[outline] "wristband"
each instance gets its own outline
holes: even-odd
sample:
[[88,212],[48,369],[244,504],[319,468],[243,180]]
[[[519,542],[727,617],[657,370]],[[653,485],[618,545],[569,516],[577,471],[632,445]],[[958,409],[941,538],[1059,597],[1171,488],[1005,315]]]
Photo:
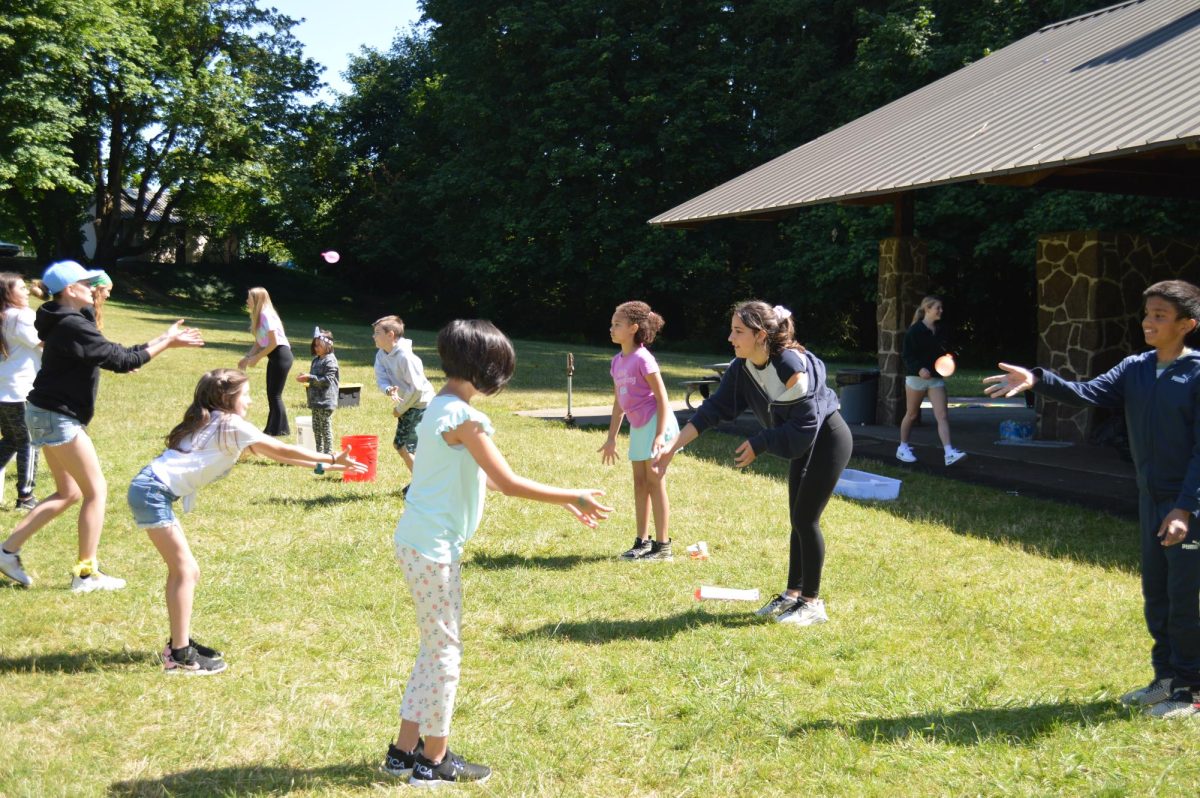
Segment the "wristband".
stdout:
[[588,498],[586,494],[579,494],[576,499],[576,504],[580,509],[585,510],[588,508]]
[[314,469],[314,473],[318,475],[322,475],[326,472],[322,464],[318,462]]

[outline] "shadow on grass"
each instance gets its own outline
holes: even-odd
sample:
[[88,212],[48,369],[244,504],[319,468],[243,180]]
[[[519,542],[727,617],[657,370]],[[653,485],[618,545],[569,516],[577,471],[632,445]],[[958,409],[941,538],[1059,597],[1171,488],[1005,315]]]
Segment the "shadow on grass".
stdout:
[[470,567],[486,570],[503,570],[517,568],[526,568],[552,570],[568,570],[583,565],[596,562],[611,561],[612,557],[601,555],[573,555],[530,557],[510,553],[500,555],[476,554],[465,563]]
[[[893,468],[873,461],[851,460],[850,467],[904,480],[899,500],[886,502],[852,502],[857,506],[873,509],[914,525],[933,524],[946,526],[956,534],[1009,546],[1040,556],[1101,566],[1133,574],[1140,573],[1140,552],[1134,535],[1135,523],[1120,519],[1110,524],[1101,511],[1027,496],[1011,497],[1001,489]],[[733,434],[704,436],[688,446],[688,456],[733,469],[733,452],[745,437],[745,421],[736,428],[721,426]],[[756,459],[749,470],[759,476],[787,483],[789,462],[771,455]],[[779,506],[780,529],[786,529],[784,505]],[[826,525],[826,536],[837,529]]]
[[81,673],[96,672],[113,669],[122,669],[131,665],[144,666],[153,658],[147,652],[131,651],[84,651],[80,652],[57,652],[41,654],[32,654],[21,657],[10,657],[0,656],[0,674],[11,673]]
[[[108,786],[107,794],[114,797],[171,796],[191,796],[202,798],[218,795],[285,795],[300,791],[315,790],[324,791],[334,788],[366,788],[385,778],[368,763],[361,762],[314,768],[252,765],[193,769],[156,778],[140,779],[116,782]],[[399,781],[389,781],[387,786],[402,785]]]
[[510,637],[515,640],[561,640],[573,642],[602,644],[622,640],[636,639],[643,640],[661,640],[671,638],[679,634],[708,625],[717,625],[729,628],[742,628],[764,622],[750,613],[728,614],[712,614],[700,608],[691,610],[655,619],[598,620],[552,623]]
[[348,494],[329,494],[318,497],[301,497],[273,496],[267,499],[256,502],[258,504],[267,504],[283,506],[300,506],[306,509],[312,509],[362,501],[364,497]]
[[962,746],[972,746],[991,743],[1028,744],[1063,726],[1085,727],[1127,719],[1131,712],[1114,701],[1095,701],[1087,703],[1068,702],[1035,704],[1031,706],[983,708],[949,712],[931,712],[918,715],[887,718],[870,718],[853,722],[839,722],[824,720],[799,725],[789,731],[789,736],[799,736],[812,732],[830,730],[846,733],[869,743],[887,743],[923,740]]

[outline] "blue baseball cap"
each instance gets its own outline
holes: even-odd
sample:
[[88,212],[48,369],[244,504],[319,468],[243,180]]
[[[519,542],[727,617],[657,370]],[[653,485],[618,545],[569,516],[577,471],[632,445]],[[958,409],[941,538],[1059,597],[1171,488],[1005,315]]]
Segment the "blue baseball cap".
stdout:
[[42,276],[42,281],[52,295],[58,294],[68,286],[74,283],[95,278],[106,273],[101,270],[88,270],[75,261],[66,260],[57,262],[48,267]]

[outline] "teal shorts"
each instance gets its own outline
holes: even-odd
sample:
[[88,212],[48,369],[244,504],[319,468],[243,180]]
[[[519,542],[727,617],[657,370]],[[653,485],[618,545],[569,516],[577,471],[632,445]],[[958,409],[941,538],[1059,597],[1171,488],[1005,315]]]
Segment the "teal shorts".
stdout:
[[[657,429],[657,413],[655,413],[646,424],[640,427],[630,427],[629,461],[646,461],[652,458],[651,449]],[[664,429],[664,441],[667,445],[678,436],[680,431],[674,413],[669,411]]]

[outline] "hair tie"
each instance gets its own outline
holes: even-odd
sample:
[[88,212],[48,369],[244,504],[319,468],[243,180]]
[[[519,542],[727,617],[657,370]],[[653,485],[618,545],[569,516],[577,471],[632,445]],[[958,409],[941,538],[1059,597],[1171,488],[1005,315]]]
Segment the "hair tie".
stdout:
[[314,340],[319,340],[331,346],[334,344],[331,337],[323,332],[319,326],[314,327],[313,336],[312,336]]
[[772,309],[778,321],[782,322],[792,316],[792,311],[781,305],[775,305]]

